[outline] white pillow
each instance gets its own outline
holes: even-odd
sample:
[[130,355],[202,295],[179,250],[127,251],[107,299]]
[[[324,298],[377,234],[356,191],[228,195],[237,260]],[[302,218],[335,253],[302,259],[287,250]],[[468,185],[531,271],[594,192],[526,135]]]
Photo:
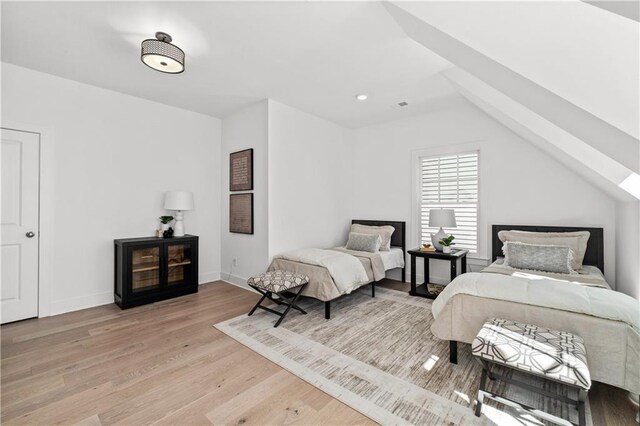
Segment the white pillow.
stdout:
[[373,226],[358,224],[351,224],[351,232],[354,232],[362,234],[368,234],[379,235],[381,239],[380,251],[390,251],[391,237],[395,230],[393,226],[388,225],[382,226]]
[[577,270],[581,269],[590,235],[589,231],[563,232],[535,232],[512,230],[507,231],[503,230],[498,233],[499,239],[504,243],[508,241],[519,242],[537,245],[544,245],[567,246],[573,251],[573,257],[571,263],[572,269]]

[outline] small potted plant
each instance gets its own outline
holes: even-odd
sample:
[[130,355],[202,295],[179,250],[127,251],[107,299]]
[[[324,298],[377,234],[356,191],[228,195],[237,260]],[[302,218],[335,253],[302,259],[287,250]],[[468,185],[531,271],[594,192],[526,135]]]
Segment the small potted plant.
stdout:
[[443,248],[443,253],[451,253],[451,246],[452,246],[456,244],[452,241],[456,238],[452,235],[449,235],[439,241]]
[[169,227],[170,222],[174,220],[174,217],[172,216],[160,216],[159,219],[162,225],[161,226],[161,231],[163,232],[168,230],[170,226]]

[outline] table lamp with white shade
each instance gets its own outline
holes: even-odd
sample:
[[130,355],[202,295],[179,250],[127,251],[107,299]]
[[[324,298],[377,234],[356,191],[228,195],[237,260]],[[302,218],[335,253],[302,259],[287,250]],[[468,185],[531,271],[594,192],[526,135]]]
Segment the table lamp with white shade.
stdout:
[[175,219],[174,236],[184,236],[183,211],[194,209],[194,201],[192,192],[180,191],[170,191],[165,193],[164,202],[164,209],[169,210],[175,210],[176,212]]
[[439,251],[443,251],[443,248],[439,241],[448,236],[448,234],[444,232],[443,228],[454,228],[458,225],[456,223],[455,212],[453,209],[430,209],[429,214],[429,227],[440,227],[439,232],[435,234],[431,234],[432,245]]

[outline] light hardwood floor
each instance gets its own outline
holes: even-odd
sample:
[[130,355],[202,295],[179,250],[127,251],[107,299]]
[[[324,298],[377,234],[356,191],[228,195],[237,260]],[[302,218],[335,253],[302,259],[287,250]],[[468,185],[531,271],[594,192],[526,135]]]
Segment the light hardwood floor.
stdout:
[[[6,424],[122,424],[131,425],[155,423],[160,424],[329,424],[333,425],[372,424],[371,420],[291,374],[213,328],[213,324],[247,312],[257,300],[257,295],[223,282],[201,285],[199,294],[123,311],[113,304],[43,319],[31,320],[1,326],[1,423]],[[598,383],[590,393],[594,424],[632,424],[633,406],[624,392]],[[403,284],[389,281],[385,286],[405,289]]]

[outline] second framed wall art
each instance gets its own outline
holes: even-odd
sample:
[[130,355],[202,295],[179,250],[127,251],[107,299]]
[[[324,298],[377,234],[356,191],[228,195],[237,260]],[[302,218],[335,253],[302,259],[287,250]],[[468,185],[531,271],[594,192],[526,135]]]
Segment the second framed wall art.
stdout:
[[253,226],[254,222],[253,211],[253,195],[251,192],[246,194],[230,194],[229,228],[230,233],[252,234],[254,233]]

